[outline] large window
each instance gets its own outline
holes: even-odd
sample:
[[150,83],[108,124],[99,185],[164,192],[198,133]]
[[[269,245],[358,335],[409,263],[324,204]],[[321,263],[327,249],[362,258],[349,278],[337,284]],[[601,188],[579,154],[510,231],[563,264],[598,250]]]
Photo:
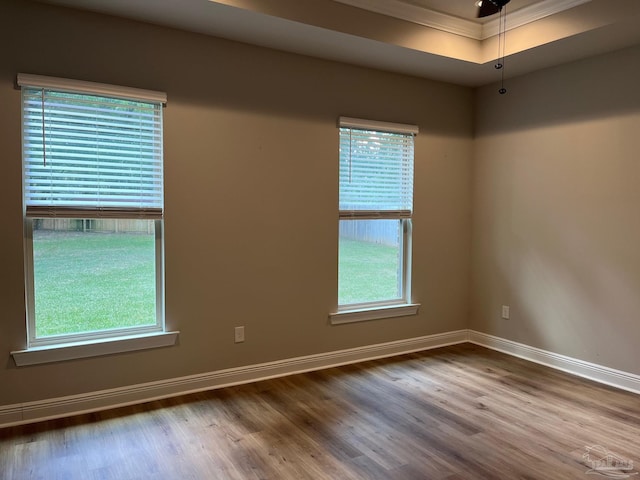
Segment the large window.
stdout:
[[18,78],[23,100],[23,179],[28,347],[34,347],[163,331],[163,165],[162,108],[166,98],[163,93],[47,77],[20,74]]
[[341,117],[339,124],[340,145],[339,196],[338,310],[343,311],[409,304],[411,300],[410,286],[411,242],[413,195],[414,137],[418,127]]

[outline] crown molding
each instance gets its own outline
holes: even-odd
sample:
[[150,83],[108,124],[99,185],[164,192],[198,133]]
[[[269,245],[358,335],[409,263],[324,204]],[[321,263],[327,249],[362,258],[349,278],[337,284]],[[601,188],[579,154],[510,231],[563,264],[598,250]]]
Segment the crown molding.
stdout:
[[407,3],[401,0],[333,0],[337,2],[414,23],[450,33],[463,36],[474,39],[479,40],[482,34],[482,24],[445,14],[432,10]]
[[[498,34],[499,28],[499,18],[493,19],[484,24],[474,21],[464,19],[407,3],[401,0],[333,0],[337,2],[421,25],[453,34],[479,40],[484,40]],[[510,30],[575,7],[592,0],[544,0],[533,5],[516,10],[508,15],[506,30]]]
[[[506,31],[511,30],[536,21],[562,12],[586,3],[591,2],[591,0],[543,0],[543,1],[521,9],[512,12],[508,12]],[[489,21],[482,26],[481,33],[479,40],[483,40],[499,34],[499,17]]]

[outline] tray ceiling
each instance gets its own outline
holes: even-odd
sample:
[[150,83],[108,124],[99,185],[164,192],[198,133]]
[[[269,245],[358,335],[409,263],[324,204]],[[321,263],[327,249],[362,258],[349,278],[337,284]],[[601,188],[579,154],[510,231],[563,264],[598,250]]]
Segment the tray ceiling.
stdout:
[[[470,86],[482,85],[498,80],[493,65],[497,53],[497,18],[476,19],[474,0],[135,0],[41,0],[48,3],[124,17],[290,52]],[[511,0],[507,7],[507,77],[634,45],[640,44],[640,0]]]

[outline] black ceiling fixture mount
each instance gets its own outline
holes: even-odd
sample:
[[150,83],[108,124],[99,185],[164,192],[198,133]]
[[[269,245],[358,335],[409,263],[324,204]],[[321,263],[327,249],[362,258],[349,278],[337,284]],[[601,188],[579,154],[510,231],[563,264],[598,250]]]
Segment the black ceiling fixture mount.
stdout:
[[494,66],[496,70],[501,70],[501,86],[498,92],[502,95],[508,92],[504,86],[505,43],[506,37],[506,8],[504,8],[511,0],[479,0],[475,2],[478,8],[477,17],[481,18],[493,15],[499,12],[500,16],[499,21],[498,46],[498,57],[497,62]]
[[475,3],[479,7],[478,10],[477,17],[480,18],[486,17],[492,15],[501,11],[504,6],[510,2],[510,0],[483,0]]

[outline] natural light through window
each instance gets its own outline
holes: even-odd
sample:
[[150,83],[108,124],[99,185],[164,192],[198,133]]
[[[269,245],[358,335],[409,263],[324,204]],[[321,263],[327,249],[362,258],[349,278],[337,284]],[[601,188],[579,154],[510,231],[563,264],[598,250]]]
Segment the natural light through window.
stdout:
[[156,324],[155,226],[153,220],[77,219],[44,219],[33,219],[33,252],[35,311],[35,338],[41,338],[56,335],[81,334],[100,330],[121,329],[136,326],[152,326]]
[[339,128],[340,140],[339,231],[338,280],[338,311],[384,307],[411,303],[411,240],[413,201],[414,136],[417,132],[416,126],[386,123],[341,117]]
[[158,92],[32,75],[19,75],[18,82],[22,89],[23,109],[23,184],[25,223],[26,286],[28,346],[43,346],[163,331],[163,164],[162,111],[166,96]]

